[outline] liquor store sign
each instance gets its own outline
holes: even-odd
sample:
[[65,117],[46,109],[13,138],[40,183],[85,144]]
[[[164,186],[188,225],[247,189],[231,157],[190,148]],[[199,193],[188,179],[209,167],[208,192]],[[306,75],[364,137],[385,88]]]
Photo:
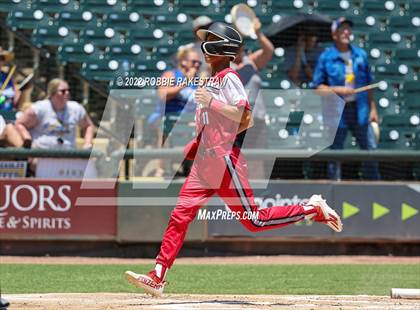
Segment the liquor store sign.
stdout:
[[[74,235],[91,235],[98,236],[105,235],[109,236],[116,235],[116,189],[104,187],[100,190],[97,185],[94,189],[81,189],[81,181],[65,180],[41,180],[22,179],[18,180],[0,180],[0,237],[3,238],[8,235]],[[99,197],[94,204],[82,205],[77,203],[78,198],[94,198]],[[101,204],[101,199],[106,199],[107,205]],[[100,181],[91,181],[97,183]]]

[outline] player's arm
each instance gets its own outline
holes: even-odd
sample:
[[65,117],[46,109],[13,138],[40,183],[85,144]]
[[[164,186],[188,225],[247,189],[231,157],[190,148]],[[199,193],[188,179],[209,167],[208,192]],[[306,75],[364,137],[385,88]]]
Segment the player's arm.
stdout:
[[209,92],[203,88],[198,88],[195,93],[195,101],[202,106],[200,108],[207,108],[215,111],[219,113],[233,121],[240,123],[242,120],[242,116],[245,109],[245,105],[229,105],[219,101],[213,98]]

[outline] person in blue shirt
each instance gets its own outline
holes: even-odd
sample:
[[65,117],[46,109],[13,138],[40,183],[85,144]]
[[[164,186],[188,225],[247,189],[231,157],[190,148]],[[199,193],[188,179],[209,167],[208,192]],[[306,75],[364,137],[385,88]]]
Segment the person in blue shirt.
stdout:
[[[8,81],[8,78],[10,71],[3,71],[3,66],[8,62],[12,61],[15,55],[11,52],[3,50],[0,46],[0,111],[16,111],[18,108],[18,103],[20,95],[20,91],[18,90],[17,85],[14,80],[12,76]],[[9,82],[5,85],[6,81]]]
[[[348,130],[352,133],[361,149],[368,150],[376,148],[374,139],[370,139],[370,122],[378,122],[378,115],[374,99],[372,90],[356,93],[354,89],[370,84],[372,79],[366,52],[362,49],[354,45],[350,44],[351,40],[353,23],[344,17],[340,17],[332,23],[331,29],[334,45],[328,48],[320,55],[313,75],[312,88],[333,91],[345,101],[345,105],[331,149],[343,149]],[[362,170],[364,178],[369,179],[380,179],[378,166],[377,162],[370,161],[362,163]],[[339,162],[328,162],[328,178],[337,180],[341,179],[341,167]],[[331,114],[331,111],[324,111],[324,115],[327,113]]]
[[[147,121],[149,126],[156,131],[158,138],[158,147],[162,147],[164,144],[177,120],[184,109],[188,112],[195,112],[195,107],[193,99],[193,94],[197,87],[195,82],[198,77],[198,73],[202,63],[200,56],[193,48],[184,48],[179,51],[177,55],[177,68],[167,71],[162,74],[162,79],[168,80],[168,85],[162,85],[158,87],[158,95],[159,99],[156,105],[155,111],[149,116]],[[159,166],[155,172],[154,176],[159,177],[163,176],[165,172],[163,166],[163,161],[160,160],[158,166]],[[163,132],[160,132],[161,124],[163,120]]]

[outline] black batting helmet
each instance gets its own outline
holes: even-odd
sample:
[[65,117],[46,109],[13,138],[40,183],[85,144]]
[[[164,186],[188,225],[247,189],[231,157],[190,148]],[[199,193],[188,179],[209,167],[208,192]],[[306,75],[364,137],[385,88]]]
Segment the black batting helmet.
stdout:
[[[226,56],[231,58],[234,60],[239,51],[242,44],[242,38],[238,31],[232,27],[224,23],[220,22],[215,22],[207,29],[201,29],[197,31],[197,35],[203,42],[201,46],[203,53],[213,56]],[[207,41],[208,34],[212,34],[222,39],[219,41]]]

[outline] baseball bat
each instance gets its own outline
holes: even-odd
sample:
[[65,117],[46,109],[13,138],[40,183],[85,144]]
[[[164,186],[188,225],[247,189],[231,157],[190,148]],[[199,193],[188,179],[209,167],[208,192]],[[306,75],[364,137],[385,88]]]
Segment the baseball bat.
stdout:
[[354,90],[356,94],[357,93],[365,91],[379,87],[379,86],[381,83],[379,82],[377,83],[371,84],[358,88]]

